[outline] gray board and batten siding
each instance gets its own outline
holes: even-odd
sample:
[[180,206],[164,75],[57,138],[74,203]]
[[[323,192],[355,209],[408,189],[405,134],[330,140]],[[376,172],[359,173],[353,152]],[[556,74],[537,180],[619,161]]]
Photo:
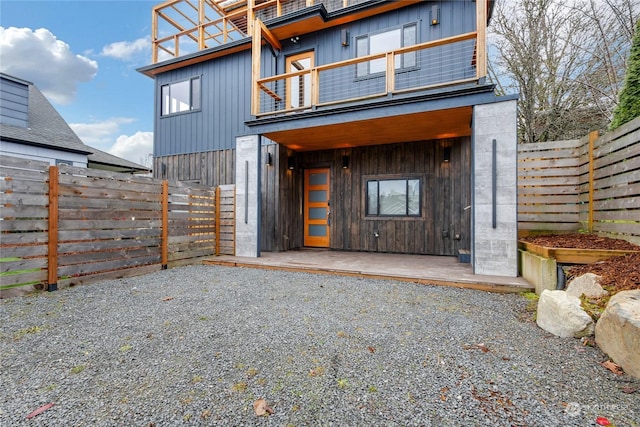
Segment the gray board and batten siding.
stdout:
[[[236,137],[253,133],[244,123],[251,120],[251,51],[247,50],[156,75],[156,95],[154,141],[154,156],[159,157],[233,149]],[[432,2],[424,2],[325,30],[301,35],[297,43],[283,40],[283,50],[275,56],[269,48],[262,48],[261,77],[284,73],[286,56],[314,50],[316,65],[328,64],[355,57],[356,37],[395,28],[411,22],[417,23],[418,43],[437,39],[475,30],[475,3],[470,1],[436,2],[441,6],[440,24],[431,27],[429,20]],[[160,117],[160,92],[163,85],[177,82],[201,76],[201,106],[199,110]],[[460,78],[473,76],[472,63],[460,71],[458,65],[438,61],[438,55],[445,55],[446,47],[436,48],[434,59],[428,61],[428,66],[422,66],[407,72],[398,73],[398,85],[404,78],[421,79],[428,83],[429,75],[462,72]],[[344,79],[338,84],[321,88],[321,97],[331,98],[332,92],[353,91],[356,83],[364,88],[384,82],[384,77],[356,79],[354,74],[353,79]],[[347,29],[349,33],[349,46],[341,46],[341,29]]]
[[[222,150],[235,148],[235,136],[247,134],[250,130],[243,123],[251,118],[250,109],[251,52],[242,52],[218,58],[212,61],[191,65],[165,73],[159,74],[156,78],[156,96],[154,136],[154,157]],[[160,116],[160,92],[163,85],[169,84],[200,76],[201,82],[201,106],[199,110]]]

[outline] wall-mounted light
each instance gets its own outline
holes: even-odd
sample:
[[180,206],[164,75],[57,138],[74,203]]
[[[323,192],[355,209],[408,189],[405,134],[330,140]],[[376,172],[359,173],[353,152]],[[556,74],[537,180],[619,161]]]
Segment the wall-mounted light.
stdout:
[[439,18],[440,10],[439,5],[433,5],[431,9],[430,15],[430,25],[436,25],[440,23],[440,16]]
[[450,161],[451,155],[451,148],[449,147],[444,147],[443,152],[443,162],[447,163]]
[[346,29],[342,29],[341,32],[341,45],[344,46],[348,46],[349,44],[349,31]]
[[287,165],[289,170],[294,170],[295,168],[295,160],[293,156],[289,156],[287,160]]
[[299,41],[299,37],[297,36],[293,37],[291,37],[290,40],[292,43],[297,44]]
[[268,166],[272,166],[273,162],[272,158],[272,154],[271,153],[267,153],[266,160],[265,164]]
[[349,166],[349,156],[345,155],[343,155],[342,158],[342,167],[343,169],[347,169]]

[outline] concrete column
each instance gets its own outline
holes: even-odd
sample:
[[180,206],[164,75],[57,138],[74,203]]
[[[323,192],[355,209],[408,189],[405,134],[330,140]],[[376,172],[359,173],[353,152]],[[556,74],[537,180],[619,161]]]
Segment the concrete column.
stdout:
[[[473,113],[473,142],[472,151],[473,155],[472,226],[472,262],[475,275],[479,274],[516,277],[518,273],[517,226],[517,101],[512,99],[495,103],[475,106]],[[494,157],[493,148],[493,140],[495,140],[496,152]],[[494,194],[494,172],[495,174],[495,197]]]
[[260,214],[261,194],[260,171],[261,165],[260,158],[261,148],[259,135],[236,137],[236,214],[236,233],[235,238],[236,256],[255,257],[260,257]]

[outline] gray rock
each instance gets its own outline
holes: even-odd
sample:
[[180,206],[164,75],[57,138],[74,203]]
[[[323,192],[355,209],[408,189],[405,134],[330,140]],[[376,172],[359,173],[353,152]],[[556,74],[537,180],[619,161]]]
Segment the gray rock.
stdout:
[[598,282],[599,276],[592,273],[587,273],[570,281],[566,289],[567,294],[575,296],[579,298],[584,294],[587,298],[600,298],[608,295],[608,292],[602,288]]
[[631,290],[617,293],[610,300],[596,326],[596,342],[602,351],[606,353],[614,362],[622,367],[625,372],[640,379],[640,290]]
[[568,294],[564,291],[558,290],[544,290],[541,295],[538,303],[537,312],[537,323],[539,327],[555,335],[562,337],[571,337],[578,338],[593,334],[594,330],[594,324],[593,320],[581,307],[579,298]]

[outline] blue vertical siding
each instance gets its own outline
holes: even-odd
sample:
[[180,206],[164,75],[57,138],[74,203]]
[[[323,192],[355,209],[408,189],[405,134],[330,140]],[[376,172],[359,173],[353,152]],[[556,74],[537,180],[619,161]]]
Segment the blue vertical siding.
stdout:
[[[156,92],[154,143],[154,156],[161,156],[221,150],[235,147],[235,138],[250,131],[243,123],[250,118],[250,96],[251,52],[246,51],[198,64],[188,66],[158,75],[155,82]],[[163,85],[191,78],[201,76],[201,110],[160,117],[160,89]]]

